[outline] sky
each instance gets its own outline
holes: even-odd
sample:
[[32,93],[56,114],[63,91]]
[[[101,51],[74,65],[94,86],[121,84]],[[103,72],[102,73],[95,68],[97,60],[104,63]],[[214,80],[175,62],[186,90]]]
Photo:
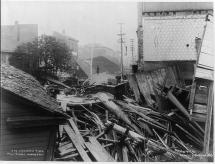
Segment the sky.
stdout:
[[119,38],[120,37],[116,35],[119,33],[120,27],[119,23],[123,23],[123,31],[126,35],[125,36],[126,45],[130,48],[130,39],[134,39],[134,42],[136,46],[137,38],[136,34],[137,26],[137,2],[110,2],[88,1],[84,2],[70,1],[2,1],[1,12],[2,12],[1,17],[2,25],[9,25],[13,24],[17,20],[21,24],[38,24],[39,35],[42,34],[47,34],[52,35],[53,31],[61,32],[65,30],[66,35],[70,36],[78,40],[79,40],[79,45],[82,45],[96,43],[106,46],[115,50],[120,50]]

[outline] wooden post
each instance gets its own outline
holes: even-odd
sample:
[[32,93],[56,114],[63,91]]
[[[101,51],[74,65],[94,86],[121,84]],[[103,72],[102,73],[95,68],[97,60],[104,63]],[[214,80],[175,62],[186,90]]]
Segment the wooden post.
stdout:
[[183,106],[172,93],[171,91],[168,91],[167,96],[172,103],[186,116],[190,121],[191,119],[191,118],[188,112]]
[[203,153],[207,155],[209,154],[210,138],[211,127],[212,115],[213,111],[212,113],[213,107],[213,82],[210,82],[209,87],[208,99],[207,108],[207,115],[205,127],[204,142]]

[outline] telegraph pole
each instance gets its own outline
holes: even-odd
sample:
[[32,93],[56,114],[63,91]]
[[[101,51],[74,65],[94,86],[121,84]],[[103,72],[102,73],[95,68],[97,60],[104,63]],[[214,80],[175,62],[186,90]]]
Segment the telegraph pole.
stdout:
[[124,40],[123,42],[123,37],[125,34],[126,33],[122,33],[122,27],[123,23],[119,23],[120,27],[120,33],[118,35],[120,36],[120,40],[121,52],[121,80],[123,80],[124,73],[123,62],[123,46]]
[[132,58],[132,62],[134,62],[134,54],[133,56],[134,52],[134,39],[130,39],[131,45],[130,49],[131,47]]

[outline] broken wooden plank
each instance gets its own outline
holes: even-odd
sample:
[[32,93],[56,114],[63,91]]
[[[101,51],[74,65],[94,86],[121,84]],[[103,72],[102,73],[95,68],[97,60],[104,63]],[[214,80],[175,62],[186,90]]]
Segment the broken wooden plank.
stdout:
[[137,102],[142,102],[142,101],[140,97],[140,93],[135,77],[136,79],[135,75],[131,74],[133,75],[128,75],[128,78],[129,84],[134,93],[135,99]]
[[192,112],[194,103],[196,88],[196,82],[194,81],[191,88],[190,93],[189,107],[188,108],[190,111],[190,115],[192,115]]
[[89,151],[94,157],[98,162],[113,162],[115,161],[111,155],[106,151],[96,139],[95,137],[89,137],[90,144],[88,141],[86,144],[86,145],[89,150]]
[[138,118],[138,121],[142,121],[147,124],[153,127],[154,128],[161,130],[166,133],[170,133],[170,134],[173,132],[168,131],[166,127],[165,129],[162,125],[162,127],[154,123],[149,121],[142,118]]
[[62,138],[63,134],[63,125],[59,125],[59,137]]
[[63,150],[58,154],[62,157],[63,156],[69,155],[67,154],[72,154],[77,151],[76,150],[75,148],[68,148],[70,149]]
[[187,135],[191,138],[192,138],[192,140],[200,146],[202,146],[202,142],[190,133],[182,127],[180,125],[176,124],[174,125],[177,127],[181,130]]
[[[139,141],[147,139],[143,136],[141,135],[140,135],[137,133],[129,130],[128,132],[128,136],[134,139],[135,140]],[[126,128],[124,128],[116,124],[114,124],[113,127],[114,130],[121,134],[125,134],[126,130]],[[113,123],[109,121],[107,121],[106,125],[109,126]]]
[[107,108],[108,109],[118,117],[118,119],[119,119],[123,120],[126,124],[130,126],[136,131],[139,133],[141,133],[141,132],[137,126],[131,122],[127,115],[123,112],[122,108],[119,108],[121,107],[117,105],[111,100],[111,96],[110,96],[105,93],[100,92],[96,94],[96,96]]
[[[74,154],[70,154],[66,156],[58,158],[54,158],[57,160],[67,160],[71,159],[75,157],[78,157],[79,155],[79,153],[72,153]],[[108,147],[113,146],[112,142],[111,144],[108,144],[103,146],[104,148]],[[86,153],[89,153],[89,150],[86,150]],[[87,142],[86,141],[86,143],[87,143]]]
[[73,144],[71,143],[69,143],[62,146],[59,146],[58,150],[61,151],[66,150],[70,148],[73,148]]
[[167,94],[167,96],[172,103],[186,116],[190,121],[191,119],[191,118],[188,112],[184,107],[177,99],[173,94],[171,90],[169,90]]
[[152,146],[153,146],[159,150],[160,148],[160,150],[164,150],[178,156],[186,160],[190,161],[192,158],[188,157],[187,155],[181,154],[170,149],[166,149],[166,148],[154,143],[153,141],[149,140],[148,139],[147,145]]
[[76,135],[77,135],[80,142],[83,147],[84,149],[85,147],[84,142],[85,142],[81,134],[80,133],[79,129],[77,127],[72,118],[68,119],[68,120]]
[[80,143],[80,139],[78,137],[74,132],[69,125],[64,125],[64,129],[73,143],[80,155],[82,159],[86,162],[91,162],[91,160],[89,156],[87,154],[82,146],[82,143]]
[[122,148],[122,152],[123,162],[128,162],[129,161],[128,158],[128,150],[126,146],[123,146]]

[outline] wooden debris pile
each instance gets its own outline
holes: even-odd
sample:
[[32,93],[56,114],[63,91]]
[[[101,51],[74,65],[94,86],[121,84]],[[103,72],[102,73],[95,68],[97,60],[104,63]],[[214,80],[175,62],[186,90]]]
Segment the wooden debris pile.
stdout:
[[[89,104],[85,104],[67,105],[67,109],[68,113],[71,117],[66,124],[60,125],[57,145],[56,156],[55,160],[66,161],[88,161],[111,162],[115,161],[124,162],[137,162],[146,161],[150,162],[157,161],[192,161],[197,158],[197,154],[201,151],[202,147],[204,132],[200,126],[195,122],[188,119],[190,118],[183,117],[175,111],[171,111],[167,113],[163,113],[156,111],[153,109],[140,106],[133,100],[126,97],[122,100],[116,100],[111,94],[99,92],[91,97],[97,103]],[[179,110],[183,111],[183,109],[178,105]]]

